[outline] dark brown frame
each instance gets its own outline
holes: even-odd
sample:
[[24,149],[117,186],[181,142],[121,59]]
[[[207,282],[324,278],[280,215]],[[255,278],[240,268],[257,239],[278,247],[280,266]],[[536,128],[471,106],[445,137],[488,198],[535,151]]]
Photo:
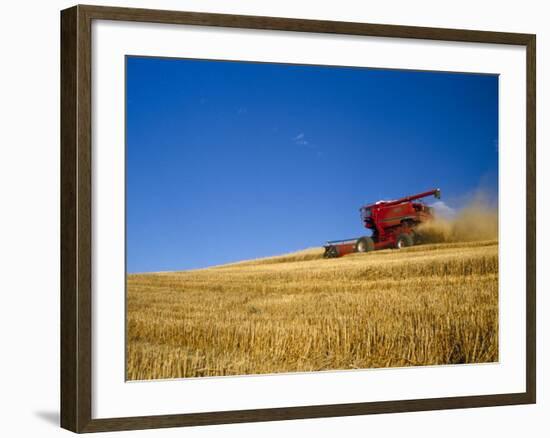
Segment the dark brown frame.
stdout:
[[[536,78],[535,73],[536,35],[525,34],[311,20],[155,10],[86,6],[80,5],[61,11],[61,426],[75,433],[265,421],[343,416],[536,403],[536,230],[536,159],[535,144]],[[92,242],[91,227],[91,68],[91,22],[100,19],[237,28],[260,29],[402,38],[505,44],[526,46],[526,86],[527,206],[526,217],[527,221],[526,344],[526,392],[490,395],[279,408],[169,415],[97,419],[91,419],[92,391],[91,246]]]

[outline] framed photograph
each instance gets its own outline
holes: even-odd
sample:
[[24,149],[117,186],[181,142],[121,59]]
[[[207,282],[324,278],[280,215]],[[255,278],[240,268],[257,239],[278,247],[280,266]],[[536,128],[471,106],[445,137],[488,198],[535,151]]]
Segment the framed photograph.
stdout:
[[77,433],[536,403],[535,339],[535,35],[467,30],[88,6],[76,6],[61,12],[61,426]]

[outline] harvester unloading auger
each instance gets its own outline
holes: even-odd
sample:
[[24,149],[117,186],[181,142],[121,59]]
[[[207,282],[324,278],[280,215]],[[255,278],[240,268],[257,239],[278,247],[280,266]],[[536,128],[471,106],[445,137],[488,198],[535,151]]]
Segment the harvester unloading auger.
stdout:
[[372,230],[372,235],[349,239],[334,241],[328,241],[325,247],[324,258],[340,257],[347,254],[357,252],[365,252],[388,248],[402,248],[419,243],[415,229],[419,224],[433,219],[434,215],[433,209],[418,200],[432,195],[438,199],[440,198],[440,189],[436,189],[390,201],[381,201],[360,207],[360,211],[362,222],[366,228]]

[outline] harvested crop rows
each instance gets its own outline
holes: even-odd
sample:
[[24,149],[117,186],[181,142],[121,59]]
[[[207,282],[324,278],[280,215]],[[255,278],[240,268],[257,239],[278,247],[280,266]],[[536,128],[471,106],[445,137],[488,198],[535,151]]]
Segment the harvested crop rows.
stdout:
[[322,249],[314,249],[288,255],[193,271],[129,275],[127,281],[127,378],[132,380],[387,367],[492,362],[498,360],[498,242],[488,241],[423,245],[399,250],[387,250],[326,260],[322,258]]

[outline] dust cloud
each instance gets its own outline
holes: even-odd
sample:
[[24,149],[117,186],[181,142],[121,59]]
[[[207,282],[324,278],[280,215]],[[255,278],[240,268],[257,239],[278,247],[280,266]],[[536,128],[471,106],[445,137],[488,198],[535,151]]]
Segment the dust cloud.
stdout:
[[488,240],[493,240],[498,239],[498,209],[490,204],[485,197],[478,195],[472,202],[462,209],[450,216],[438,215],[436,210],[435,219],[429,222],[423,223],[415,230],[421,239],[425,243],[457,242]]

